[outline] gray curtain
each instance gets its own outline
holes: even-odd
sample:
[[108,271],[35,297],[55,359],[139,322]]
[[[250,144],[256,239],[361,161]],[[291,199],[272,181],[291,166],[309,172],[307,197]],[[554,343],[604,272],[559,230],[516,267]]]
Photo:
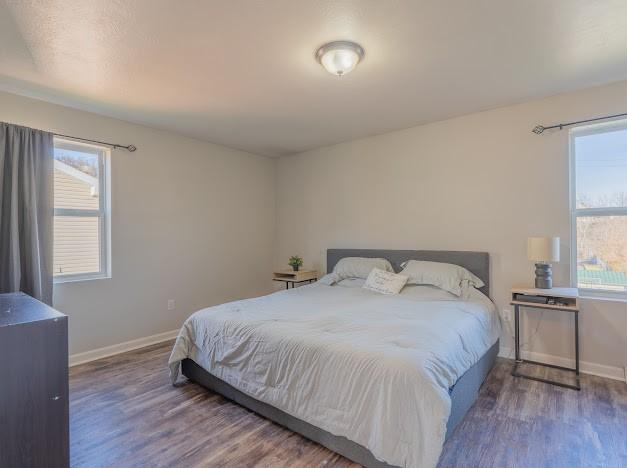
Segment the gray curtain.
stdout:
[[52,302],[53,213],[53,168],[54,160],[53,135],[50,133],[0,122],[0,293],[22,291],[48,304]]

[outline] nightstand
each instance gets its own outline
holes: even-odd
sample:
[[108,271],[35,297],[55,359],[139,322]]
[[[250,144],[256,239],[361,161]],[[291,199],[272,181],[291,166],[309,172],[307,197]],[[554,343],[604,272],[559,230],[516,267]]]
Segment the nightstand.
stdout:
[[[581,389],[579,376],[580,372],[579,353],[579,332],[578,317],[579,311],[578,290],[574,288],[561,288],[541,289],[522,287],[513,287],[511,291],[511,299],[510,304],[514,306],[515,320],[515,363],[512,375],[577,390]],[[522,359],[520,349],[520,306],[573,314],[574,320],[575,369],[534,361]],[[574,372],[576,377],[576,384],[574,385],[527,375],[520,373],[518,369],[521,363],[527,363]]]
[[317,280],[318,275],[317,271],[313,270],[300,270],[296,271],[290,270],[276,270],[274,272],[273,281],[285,282],[286,289],[290,289],[290,283],[292,288],[297,284],[306,282],[309,283],[313,282]]

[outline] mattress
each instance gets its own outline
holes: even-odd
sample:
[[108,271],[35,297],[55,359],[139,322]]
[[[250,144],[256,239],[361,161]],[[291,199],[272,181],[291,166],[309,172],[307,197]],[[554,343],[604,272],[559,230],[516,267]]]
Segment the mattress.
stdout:
[[436,466],[442,448],[451,407],[450,389],[464,372],[474,365],[499,338],[499,321],[493,305],[481,292],[471,289],[462,299],[429,286],[408,286],[397,296],[384,296],[361,288],[358,282],[335,286],[315,284],[242,301],[238,301],[204,309],[192,315],[183,325],[169,360],[173,382],[178,377],[181,359],[190,358],[213,375],[246,394],[332,434],[345,437],[369,450],[377,459],[392,465],[412,467]]

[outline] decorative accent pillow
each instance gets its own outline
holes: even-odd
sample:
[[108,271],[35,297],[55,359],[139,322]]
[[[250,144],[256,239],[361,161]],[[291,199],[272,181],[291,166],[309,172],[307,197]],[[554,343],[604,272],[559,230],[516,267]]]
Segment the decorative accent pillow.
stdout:
[[336,276],[336,281],[348,278],[367,278],[373,268],[378,268],[385,271],[394,272],[393,268],[389,261],[385,259],[379,258],[349,257],[344,257],[334,267],[333,272]]
[[468,286],[472,286],[476,288],[480,288],[484,286],[483,281],[466,269],[458,265],[435,262],[410,260],[400,265],[404,268],[400,273],[408,277],[407,284],[430,285],[436,286],[457,296],[461,295],[464,289]]
[[405,285],[408,279],[406,276],[387,271],[382,270],[378,268],[373,268],[369,274],[362,288],[383,294],[390,295],[398,294]]

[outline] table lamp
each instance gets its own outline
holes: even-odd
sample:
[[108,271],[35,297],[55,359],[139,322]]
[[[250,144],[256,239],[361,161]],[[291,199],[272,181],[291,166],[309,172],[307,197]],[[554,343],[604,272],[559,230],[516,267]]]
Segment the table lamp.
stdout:
[[527,251],[528,259],[535,262],[535,287],[539,289],[552,289],[552,271],[551,262],[559,262],[560,256],[560,237],[528,237]]

